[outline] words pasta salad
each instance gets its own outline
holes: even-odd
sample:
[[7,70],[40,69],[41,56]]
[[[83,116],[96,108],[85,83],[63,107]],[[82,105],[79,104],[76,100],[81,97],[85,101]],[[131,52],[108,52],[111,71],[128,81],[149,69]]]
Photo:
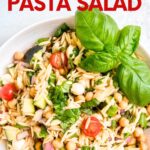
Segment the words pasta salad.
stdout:
[[101,150],[147,150],[146,139],[143,130],[149,127],[150,117],[150,70],[146,64],[137,58],[134,53],[138,45],[140,37],[140,27],[129,25],[120,30],[114,20],[109,16],[96,9],[92,11],[87,11],[83,12],[77,11],[75,18],[75,29],[71,28],[65,23],[61,25],[51,37],[38,39],[33,47],[25,53],[17,52],[14,55],[14,62],[7,67],[8,72],[0,78],[0,133],[0,139],[7,141],[7,150]]

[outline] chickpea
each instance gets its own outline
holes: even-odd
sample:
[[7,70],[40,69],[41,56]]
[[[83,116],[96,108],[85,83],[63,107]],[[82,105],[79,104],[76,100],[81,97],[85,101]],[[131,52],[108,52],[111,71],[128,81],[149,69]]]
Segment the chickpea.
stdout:
[[124,127],[128,125],[129,125],[129,120],[123,117],[119,120],[119,125],[122,127]]
[[63,147],[63,143],[61,143],[61,140],[57,138],[58,139],[53,140],[52,145],[53,145],[55,149],[59,149]]
[[116,92],[114,95],[114,97],[118,102],[122,101],[122,95],[120,93]]
[[147,111],[150,116],[150,105],[148,105],[147,110]]
[[83,95],[79,95],[75,97],[75,101],[85,101],[85,97]]
[[70,141],[70,143],[69,141],[66,145],[66,150],[76,150],[76,144],[75,143]]
[[139,147],[140,149],[141,150],[148,150],[148,147],[146,143],[140,143]]
[[139,137],[142,135],[143,135],[143,129],[139,127],[137,127],[134,132],[134,137],[138,138]]
[[19,61],[23,59],[24,55],[22,52],[15,52],[14,56],[14,60],[15,60]]
[[119,105],[121,109],[125,109],[127,107],[128,103],[125,101],[121,101],[120,100]]
[[136,141],[137,140],[133,137],[130,137],[130,141],[126,144],[128,144],[128,146],[135,145]]
[[29,92],[30,95],[33,99],[35,97],[36,93],[36,89],[33,87],[32,87]]
[[74,83],[72,86],[71,91],[74,95],[81,95],[85,92],[85,88],[82,84],[78,83]]
[[85,96],[85,100],[88,101],[90,101],[93,97],[93,92],[87,92]]
[[59,68],[59,72],[61,75],[65,75],[66,73],[65,69],[61,68],[60,70]]

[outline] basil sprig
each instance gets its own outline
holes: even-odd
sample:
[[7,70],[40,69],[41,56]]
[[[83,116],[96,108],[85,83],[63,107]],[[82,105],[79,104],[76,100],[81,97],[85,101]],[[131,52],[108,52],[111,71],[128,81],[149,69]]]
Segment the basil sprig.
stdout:
[[80,12],[82,11],[77,11],[75,18],[76,33],[81,42],[85,48],[93,51],[92,55],[88,55],[81,59],[79,66],[87,71],[94,72],[99,72],[103,73],[113,70],[111,69],[116,69],[117,71],[116,75],[119,86],[126,96],[129,98],[130,102],[141,106],[145,106],[150,103],[150,70],[147,65],[143,62],[137,59],[132,57],[132,55],[135,51],[139,44],[141,29],[139,26],[128,25],[121,30],[119,30],[117,25],[115,21],[109,16],[103,13],[96,9],[92,11],[88,11]]

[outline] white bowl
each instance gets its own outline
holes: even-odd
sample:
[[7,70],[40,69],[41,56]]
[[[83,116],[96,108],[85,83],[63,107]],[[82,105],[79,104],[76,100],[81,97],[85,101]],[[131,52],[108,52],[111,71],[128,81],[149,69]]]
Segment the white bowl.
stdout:
[[[12,62],[12,58],[14,53],[17,51],[25,51],[32,47],[32,46],[34,43],[38,38],[47,37],[53,33],[59,25],[60,25],[65,22],[69,25],[69,26],[74,27],[74,16],[70,16],[72,17],[67,17],[55,19],[51,19],[46,21],[35,24],[26,28],[11,38],[5,43],[1,46],[0,51],[0,61],[1,59],[0,68],[0,75],[2,75],[5,71],[6,66],[10,63]],[[150,66],[150,53],[142,48],[143,47],[139,46],[137,53],[141,56],[144,61]],[[6,150],[5,145],[4,143],[0,141],[0,150]]]

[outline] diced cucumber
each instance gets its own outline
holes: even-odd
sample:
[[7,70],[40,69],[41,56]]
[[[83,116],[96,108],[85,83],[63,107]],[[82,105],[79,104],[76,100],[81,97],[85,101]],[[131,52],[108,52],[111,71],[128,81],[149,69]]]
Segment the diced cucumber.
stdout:
[[38,107],[39,108],[44,109],[46,106],[46,102],[45,98],[41,95],[39,95],[39,97],[35,100],[34,105]]
[[24,115],[33,115],[35,112],[34,104],[33,103],[33,99],[29,98],[24,98],[26,99],[23,99],[22,111]]
[[10,126],[5,126],[4,128],[6,136],[8,140],[9,141],[16,140],[17,134],[18,134],[20,130],[18,128]]

